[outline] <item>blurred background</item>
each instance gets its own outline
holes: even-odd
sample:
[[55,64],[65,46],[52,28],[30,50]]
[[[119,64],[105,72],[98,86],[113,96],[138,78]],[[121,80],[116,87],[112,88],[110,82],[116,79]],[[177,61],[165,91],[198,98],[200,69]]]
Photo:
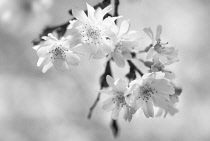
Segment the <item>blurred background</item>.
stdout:
[[[68,14],[68,10],[74,7],[85,9],[85,2],[94,5],[101,1],[93,0],[29,0],[0,0],[0,141],[104,141],[110,141],[114,140],[110,128],[110,114],[101,109],[102,102],[105,98],[104,95],[95,110],[91,120],[87,119],[88,110],[94,101],[99,87],[99,77],[104,71],[103,60],[93,60],[89,61],[86,57],[82,57],[81,66],[73,68],[71,72],[60,72],[54,69],[50,69],[46,74],[42,74],[41,68],[35,67],[38,59],[35,51],[33,50],[31,41],[39,35],[46,25],[55,25],[62,24],[72,17]],[[148,119],[142,115],[136,115],[130,123],[124,121],[121,116],[118,122],[120,125],[120,135],[116,140],[123,141],[131,140],[132,141],[142,140],[147,141],[176,141],[180,140],[191,141],[210,141],[210,124],[209,120],[210,114],[210,50],[210,0],[120,0],[119,13],[124,16],[121,20],[130,19],[131,23],[131,28],[140,32],[142,37],[142,44],[149,43],[149,38],[141,31],[145,27],[151,27],[154,31],[159,23],[163,26],[163,32],[162,37],[172,45],[179,49],[179,54],[180,62],[174,64],[167,69],[174,71],[176,75],[175,83],[184,89],[177,105],[179,112],[173,117],[169,115],[165,118],[160,118]],[[121,77],[128,71],[127,67],[125,70],[117,68],[121,73],[114,73],[115,78]]]

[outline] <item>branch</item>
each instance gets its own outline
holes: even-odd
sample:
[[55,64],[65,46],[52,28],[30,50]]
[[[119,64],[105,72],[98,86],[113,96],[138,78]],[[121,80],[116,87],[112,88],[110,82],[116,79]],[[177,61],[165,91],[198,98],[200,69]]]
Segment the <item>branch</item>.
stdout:
[[119,133],[119,127],[117,121],[118,120],[112,120],[110,125],[113,135],[115,138],[118,137]]
[[[130,67],[130,73],[129,71],[130,74],[136,71],[138,72],[140,76],[143,76],[144,75],[143,72],[140,71],[132,62],[133,61],[127,60],[128,63]],[[128,75],[128,74],[127,73],[127,75]]]
[[[108,75],[112,76],[112,74],[110,65],[110,61],[111,60],[107,61],[106,67],[104,73],[101,75],[100,80],[100,85],[101,89],[105,88],[109,86],[106,81],[106,76]],[[88,119],[92,119],[91,118],[93,111],[97,105],[97,103],[98,103],[100,99],[101,93],[98,93],[97,97],[92,106],[90,107],[88,115]]]

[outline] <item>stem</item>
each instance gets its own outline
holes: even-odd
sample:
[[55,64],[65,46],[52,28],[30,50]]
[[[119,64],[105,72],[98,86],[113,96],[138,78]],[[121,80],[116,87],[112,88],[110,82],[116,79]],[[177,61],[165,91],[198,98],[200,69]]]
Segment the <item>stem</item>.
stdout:
[[[116,17],[119,16],[118,10],[119,4],[119,0],[115,0],[114,7],[114,15],[112,16]],[[115,24],[117,24],[117,20],[115,20]]]
[[131,68],[138,72],[140,75],[141,76],[145,75],[131,62],[133,61],[127,60],[128,63],[130,67]]
[[[110,61],[111,60],[107,61],[106,67],[104,73],[102,74],[100,82],[101,88],[102,89],[106,87],[108,87],[108,85],[106,81],[106,76],[108,75],[112,76],[112,74],[110,65]],[[88,119],[91,119],[93,111],[97,105],[97,103],[98,103],[100,99],[101,93],[98,93],[97,97],[92,106],[90,107],[88,115]]]
[[92,114],[94,109],[97,105],[97,103],[98,103],[100,99],[101,93],[98,93],[97,97],[95,101],[91,107],[90,107],[88,115],[88,119],[91,119]]

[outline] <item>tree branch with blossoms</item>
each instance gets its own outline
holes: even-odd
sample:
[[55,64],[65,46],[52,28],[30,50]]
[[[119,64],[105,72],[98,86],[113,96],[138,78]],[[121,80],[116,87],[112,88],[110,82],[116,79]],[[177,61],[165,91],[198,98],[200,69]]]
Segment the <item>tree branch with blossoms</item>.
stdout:
[[[144,114],[147,118],[151,118],[161,116],[166,117],[167,114],[174,115],[179,111],[175,106],[182,91],[182,89],[175,86],[173,80],[175,76],[173,72],[167,70],[166,67],[178,61],[178,50],[174,47],[169,47],[167,43],[161,42],[162,26],[158,24],[155,35],[150,27],[142,29],[151,40],[150,44],[142,50],[138,50],[140,38],[137,31],[130,30],[130,20],[123,20],[120,25],[117,25],[117,19],[121,18],[118,12],[120,1],[116,0],[114,2],[114,13],[113,15],[109,13],[112,9],[111,2],[110,0],[105,0],[92,7],[87,3],[87,10],[84,11],[76,8],[71,9],[69,12],[73,17],[69,22],[56,26],[48,27],[42,32],[38,38],[33,41],[34,46],[33,49],[37,51],[38,58],[37,66],[42,67],[42,71],[43,73],[47,72],[50,68],[55,67],[57,70],[68,71],[71,67],[80,65],[80,55],[87,55],[89,59],[105,59],[106,63],[105,70],[100,79],[100,89],[96,99],[89,110],[88,119],[90,119],[95,108],[100,100],[101,93],[108,94],[110,97],[103,102],[102,110],[111,111],[111,128],[114,136],[117,137],[119,133],[119,128],[117,120],[122,112],[125,121],[130,122],[137,110],[142,110]],[[113,75],[114,71],[111,68],[111,61],[119,67],[124,68],[127,64],[129,67],[129,72],[125,74],[125,78],[114,79]],[[139,66],[134,64],[131,60],[136,60],[141,62],[150,70],[146,73],[140,70]],[[146,53],[146,58],[144,61],[136,56],[141,53]],[[156,114],[154,110],[155,106],[159,109]],[[67,36],[65,36],[67,30],[69,31]],[[53,36],[54,32],[57,36]]]

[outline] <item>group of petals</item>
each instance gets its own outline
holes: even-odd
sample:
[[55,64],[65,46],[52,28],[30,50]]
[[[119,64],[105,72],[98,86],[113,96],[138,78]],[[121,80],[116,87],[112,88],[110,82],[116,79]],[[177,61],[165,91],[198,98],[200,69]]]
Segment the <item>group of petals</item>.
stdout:
[[[175,91],[169,80],[165,78],[165,74],[161,72],[157,72],[153,73],[148,73],[144,75],[141,79],[137,79],[133,81],[131,81],[128,85],[126,81],[122,79],[118,79],[115,81],[112,77],[108,75],[106,78],[107,82],[110,86],[109,89],[105,89],[100,92],[103,93],[108,94],[111,96],[106,100],[104,102],[102,108],[107,111],[112,111],[112,117],[113,119],[117,119],[122,108],[123,110],[124,116],[123,116],[125,120],[131,121],[133,114],[135,114],[137,110],[142,110],[144,114],[147,118],[156,116],[160,115],[160,111],[165,111],[171,114],[172,115],[176,113],[177,111],[173,104],[174,104],[170,97],[171,96],[175,94]],[[159,108],[159,112],[155,113],[154,110],[155,108]]]
[[104,16],[113,9],[111,5],[103,9],[99,8],[95,10],[95,9],[87,3],[87,14],[82,10],[76,8],[71,11],[75,19],[70,21],[70,25],[68,26],[68,30],[69,36],[58,39],[50,33],[48,36],[42,36],[43,41],[40,44],[33,47],[37,52],[39,58],[37,66],[43,66],[42,72],[44,73],[53,66],[59,70],[70,70],[71,65],[75,66],[79,65],[80,61],[80,57],[77,55],[88,55],[89,58],[98,59],[107,58],[107,60],[113,59],[119,67],[125,67],[125,60],[128,60],[132,58],[131,53],[138,45],[138,41],[139,37],[136,36],[136,31],[129,31],[130,26],[129,21],[123,21],[120,27],[117,27],[114,21],[122,16],[116,17]]

